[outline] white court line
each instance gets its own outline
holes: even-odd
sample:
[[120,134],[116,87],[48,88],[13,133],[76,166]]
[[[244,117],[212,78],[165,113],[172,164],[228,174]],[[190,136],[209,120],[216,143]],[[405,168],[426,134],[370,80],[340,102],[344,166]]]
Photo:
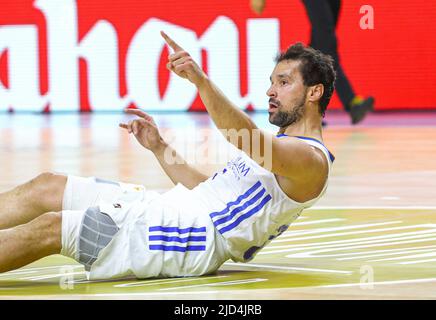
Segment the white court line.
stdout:
[[28,277],[20,278],[20,280],[29,280],[34,281],[43,280],[47,279],[60,277],[65,276],[76,275],[81,274],[85,274],[85,271],[80,271],[82,272],[77,272],[63,273],[46,275],[42,276],[33,277]]
[[[318,258],[320,257],[325,258],[330,255],[321,254],[323,255],[313,255],[316,254],[334,251],[335,252],[340,251],[344,251],[344,250],[348,251],[356,249],[378,247],[382,246],[384,247],[387,245],[391,246],[396,245],[413,243],[422,242],[428,242],[436,239],[436,236],[431,238],[427,238],[415,240],[399,241],[389,242],[385,242],[375,241],[372,245],[371,242],[367,242],[363,245],[356,245],[352,244],[351,246],[345,247],[341,247],[336,245],[334,246],[321,247],[315,248],[310,248],[304,251],[297,253],[292,253],[284,257],[292,259],[299,258]],[[297,251],[293,249],[292,250],[288,250],[288,252]],[[306,252],[310,250],[310,252]]]
[[147,286],[164,284],[171,283],[187,282],[192,281],[203,281],[208,280],[208,279],[230,277],[226,275],[221,275],[223,276],[218,276],[199,278],[194,278],[188,279],[190,278],[185,278],[178,280],[161,279],[145,281],[125,284],[114,285],[114,287],[120,288],[127,287],[134,287]]
[[[297,241],[319,239],[324,238],[339,237],[351,235],[361,234],[365,235],[371,233],[383,233],[387,231],[394,231],[410,229],[428,228],[432,228],[430,233],[436,232],[436,225],[409,225],[411,226],[396,227],[375,229],[355,231],[344,232],[340,232],[328,234],[320,235],[308,236],[292,237],[291,235],[287,235],[283,239],[279,239],[274,242],[274,244],[284,242],[293,242]],[[286,246],[275,245],[268,248],[277,248],[286,247]],[[358,238],[364,240],[369,237],[364,237],[362,238]],[[408,233],[395,233],[401,235]],[[417,231],[423,233],[425,231]],[[393,235],[392,238],[396,238]]]
[[[410,254],[405,256],[395,257],[386,258],[370,260],[367,262],[374,262],[387,261],[391,261],[408,260],[417,261],[417,259],[422,258],[429,258],[434,257],[436,256],[436,252],[435,250],[431,250],[433,251],[427,252],[414,254],[412,255]],[[414,259],[416,260],[411,260]]]
[[334,222],[343,221],[347,219],[339,218],[334,218],[332,219],[327,219],[311,221],[302,222],[298,222],[292,223],[292,226],[311,225],[314,224],[321,224],[325,223]]
[[189,295],[193,294],[197,295],[210,294],[224,293],[221,291],[216,290],[214,291],[204,291],[182,292],[156,292],[134,293],[118,293],[96,294],[86,294],[68,295],[68,297],[81,296],[102,297],[118,297],[123,296],[121,297],[128,296],[153,296],[157,295],[161,296],[174,295]]
[[399,210],[408,210],[412,209],[419,210],[436,210],[436,206],[400,206],[402,205],[394,206],[343,206],[337,205],[339,206],[314,206],[307,209],[305,210],[353,210],[364,209],[375,210],[379,209],[392,210],[398,209]]
[[413,261],[403,262],[397,263],[402,265],[415,264],[420,263],[431,262],[435,262],[436,260],[436,259],[429,259],[425,260],[417,260]]
[[0,274],[0,278],[4,278],[17,276],[24,274],[38,273],[36,272],[38,271],[25,271],[27,272],[23,272],[5,273]]
[[19,269],[7,272],[7,274],[13,274],[18,273],[16,274],[23,273],[27,273],[25,272],[31,273],[42,270],[58,268],[83,268],[83,266],[79,265],[60,265],[58,266],[39,267],[32,268],[20,269]]
[[[333,241],[311,243],[303,244],[275,246],[273,247],[267,247],[257,255],[262,255],[283,253],[307,250],[306,252],[310,250],[313,251],[321,251],[328,249],[327,251],[334,249],[344,250],[344,246],[348,244],[347,250],[358,248],[362,248],[385,245],[389,245],[420,242],[427,241],[431,241],[435,239],[436,230],[427,230],[429,231],[415,232],[411,232],[398,234],[379,236],[373,236],[354,239],[337,240]],[[404,240],[417,239],[420,240],[408,241]],[[297,254],[300,255],[304,253],[302,252]],[[277,248],[281,248],[283,249],[275,250]],[[418,234],[416,235],[409,235],[411,234]]]
[[214,286],[226,286],[231,285],[246,284],[251,283],[268,281],[268,279],[262,278],[253,278],[251,279],[237,280],[221,282],[209,284],[209,285]]
[[435,245],[431,246],[426,246],[407,248],[402,248],[378,250],[367,251],[361,252],[357,252],[341,254],[336,254],[335,257],[341,256],[345,258],[335,258],[339,261],[351,260],[371,258],[375,257],[384,256],[390,256],[401,255],[399,254],[405,255],[418,252],[435,251],[432,249],[436,249]]
[[319,286],[314,286],[309,288],[331,288],[350,287],[359,286],[366,287],[374,285],[381,285],[398,284],[419,283],[433,282],[436,281],[436,278],[427,278],[426,279],[422,279],[400,280],[393,281],[371,282],[358,283],[344,284],[331,285]]
[[[331,228],[311,229],[310,232],[296,234],[292,234],[292,231],[290,231],[284,235],[279,238],[272,241],[273,244],[287,242],[306,240],[323,238],[336,237],[346,235],[376,233],[386,231],[400,230],[405,229],[416,229],[423,226],[421,225],[413,226],[393,227],[389,228],[375,229],[355,231],[347,231],[354,229],[366,229],[368,225],[353,225],[344,227]],[[395,224],[402,223],[402,221],[394,221],[394,222],[379,224],[372,224],[368,226],[379,226],[389,224]],[[331,231],[332,233],[328,234],[311,236],[306,236],[309,234],[326,233]],[[345,230],[348,232],[332,232],[333,231],[339,231],[341,230]],[[269,248],[277,248],[281,246],[272,246]]]
[[15,270],[0,274],[0,278],[5,278],[18,276],[28,274],[34,274],[42,270],[58,268],[83,268],[82,266],[74,265],[65,265],[63,266],[57,266],[45,267],[33,268],[21,269]]
[[231,285],[244,284],[268,281],[268,279],[260,278],[253,278],[251,279],[245,279],[230,281],[219,282],[209,283],[194,285],[175,287],[166,288],[162,289],[159,289],[159,291],[176,290],[182,289],[199,287],[210,286],[220,286]]
[[[399,224],[403,223],[403,221],[390,221],[381,223],[364,224],[350,225],[339,227],[326,227],[309,229],[301,230],[290,230],[286,231],[281,235],[279,239],[304,235],[323,233],[335,231],[349,230],[356,229],[362,229],[377,226],[382,226],[386,225]],[[277,241],[276,239],[271,242]]]
[[122,278],[116,279],[112,278],[106,279],[100,279],[90,280],[86,279],[74,280],[70,281],[70,283],[79,284],[101,283],[113,282],[118,281],[129,281],[138,280],[138,278],[134,276],[127,276]]
[[268,265],[256,264],[246,263],[248,264],[235,263],[227,262],[223,265],[228,265],[242,267],[249,267],[265,269],[276,269],[280,270],[297,271],[321,272],[329,273],[350,274],[354,273],[351,271],[323,269],[308,268],[298,267],[276,266]]

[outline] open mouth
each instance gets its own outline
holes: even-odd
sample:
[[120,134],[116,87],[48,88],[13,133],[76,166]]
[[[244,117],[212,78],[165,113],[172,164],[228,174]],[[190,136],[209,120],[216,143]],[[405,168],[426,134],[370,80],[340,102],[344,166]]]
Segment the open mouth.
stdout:
[[273,111],[277,109],[278,109],[278,105],[277,104],[273,102],[269,102],[269,107],[268,111]]

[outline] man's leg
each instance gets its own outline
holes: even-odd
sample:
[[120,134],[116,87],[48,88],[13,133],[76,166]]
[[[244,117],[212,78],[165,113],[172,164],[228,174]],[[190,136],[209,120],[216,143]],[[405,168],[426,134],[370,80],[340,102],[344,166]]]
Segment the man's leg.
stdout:
[[26,223],[34,219],[47,212],[57,212],[62,210],[62,203],[67,177],[63,175],[48,173],[43,173],[26,183],[17,187],[10,191],[0,194],[0,229],[4,229]]
[[341,66],[337,48],[337,39],[335,30],[340,7],[340,1],[335,1],[303,0],[309,19],[311,22],[311,40],[310,44],[313,48],[317,49],[326,54],[331,55],[334,60],[334,67],[337,72],[336,87],[336,91],[341,102],[345,110],[349,112],[349,106],[355,94],[353,89]]
[[30,222],[8,229],[0,230],[0,273],[16,269],[49,255],[60,253],[62,245],[61,242],[62,216],[60,212],[50,212],[41,215]]
[[366,113],[373,110],[374,98],[370,97],[364,99],[360,96],[355,94],[354,90],[340,63],[337,47],[337,41],[335,28],[337,24],[340,11],[341,2],[338,0],[321,1],[317,0],[303,0],[306,10],[312,26],[311,41],[310,45],[314,48],[319,50],[324,53],[332,56],[334,60],[334,66],[337,73],[336,86],[336,91],[345,111],[349,112],[353,125],[359,122],[365,117]]
[[334,22],[336,27],[338,23],[340,11],[341,11],[341,0],[327,0],[328,4],[333,15]]

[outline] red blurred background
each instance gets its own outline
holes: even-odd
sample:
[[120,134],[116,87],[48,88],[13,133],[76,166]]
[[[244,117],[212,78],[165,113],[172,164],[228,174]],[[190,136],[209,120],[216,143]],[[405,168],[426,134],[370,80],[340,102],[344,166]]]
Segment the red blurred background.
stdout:
[[[405,109],[427,109],[436,108],[436,83],[435,79],[436,27],[434,23],[436,16],[436,6],[430,1],[394,1],[372,0],[368,2],[350,0],[343,2],[337,33],[339,44],[339,51],[344,69],[357,93],[365,96],[370,94],[376,97],[376,110]],[[310,24],[301,1],[268,0],[263,14],[259,16],[251,11],[248,0],[240,1],[229,0],[211,1],[196,0],[178,1],[97,0],[72,1],[77,4],[79,40],[91,30],[95,23],[103,19],[108,21],[115,27],[118,37],[119,59],[119,82],[120,97],[127,93],[125,73],[126,52],[134,34],[143,23],[153,17],[193,30],[200,37],[219,15],[229,17],[236,25],[239,32],[240,60],[240,89],[242,97],[247,91],[246,21],[250,18],[278,18],[281,50],[296,41],[309,42],[310,32]],[[42,96],[50,90],[50,80],[48,76],[47,37],[45,16],[33,5],[38,1],[26,0],[2,0],[2,13],[0,17],[0,29],[5,26],[27,24],[37,25],[38,30],[40,90]],[[88,99],[87,66],[82,60],[79,64],[80,84],[80,110],[87,111],[93,108]],[[369,4],[374,8],[374,30],[362,30],[358,24],[362,15],[359,11],[360,7]],[[9,73],[14,71],[8,69],[8,50],[3,50],[0,54],[0,81],[6,90],[9,85]],[[162,60],[158,79],[161,96],[165,92],[168,76]],[[197,96],[189,109],[198,111],[203,108]],[[331,108],[341,108],[339,101],[335,95],[331,103]],[[203,52],[204,60],[207,60],[207,53]],[[10,104],[9,108],[20,108]]]

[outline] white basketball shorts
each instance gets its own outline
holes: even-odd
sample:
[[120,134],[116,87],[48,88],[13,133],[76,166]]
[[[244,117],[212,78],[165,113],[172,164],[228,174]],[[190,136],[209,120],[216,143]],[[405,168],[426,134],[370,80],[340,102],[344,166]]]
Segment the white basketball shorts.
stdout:
[[63,198],[62,225],[62,254],[72,258],[84,265],[89,279],[105,279],[134,277],[138,278],[198,276],[215,272],[229,257],[222,237],[216,230],[206,210],[190,200],[190,191],[180,184],[164,194],[148,190],[143,186],[109,181],[92,177],[86,178],[69,175]]

